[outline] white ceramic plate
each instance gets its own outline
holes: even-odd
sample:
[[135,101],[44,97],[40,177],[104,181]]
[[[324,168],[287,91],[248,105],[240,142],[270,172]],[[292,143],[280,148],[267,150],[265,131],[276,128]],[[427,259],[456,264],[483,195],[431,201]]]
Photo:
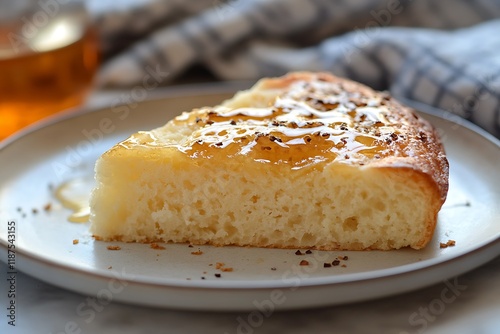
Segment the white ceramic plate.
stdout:
[[[88,225],[67,222],[69,212],[54,200],[52,188],[75,178],[92,179],[94,162],[99,155],[116,143],[137,130],[157,127],[182,111],[204,105],[213,105],[230,96],[239,86],[199,87],[170,89],[138,103],[86,112],[68,113],[37,125],[4,142],[0,149],[0,212],[1,216],[0,255],[2,261],[7,262],[7,221],[14,221],[16,225],[16,267],[23,272],[60,287],[103,298],[138,304],[186,309],[221,310],[289,309],[330,305],[371,299],[421,288],[466,272],[500,255],[500,179],[498,171],[500,164],[500,146],[498,141],[467,123],[457,124],[432,115],[425,115],[439,130],[443,137],[451,167],[449,197],[439,215],[439,223],[433,240],[424,250],[418,251],[408,249],[386,252],[314,252],[300,256],[293,250],[225,247],[221,248],[207,246],[191,248],[184,244],[166,244],[164,250],[155,250],[144,244],[110,243],[122,247],[119,251],[107,250],[108,243],[93,241],[88,232]],[[349,259],[334,267],[324,268],[323,264],[346,254]],[[222,272],[216,268],[217,261],[233,268],[233,272]],[[456,246],[443,249],[438,244],[455,239]],[[301,260],[309,260],[309,266],[299,266]],[[43,209],[49,202],[52,206],[48,212]],[[204,254],[192,255],[199,248]]]

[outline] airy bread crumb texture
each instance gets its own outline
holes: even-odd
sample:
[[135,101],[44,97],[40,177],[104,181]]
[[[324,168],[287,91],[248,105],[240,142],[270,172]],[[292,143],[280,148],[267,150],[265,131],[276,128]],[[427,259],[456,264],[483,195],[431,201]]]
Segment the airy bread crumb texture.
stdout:
[[[206,120],[210,111],[203,109],[184,114],[161,128],[136,134],[104,154],[96,164],[97,186],[91,197],[91,232],[100,240],[113,240],[131,242],[180,242],[199,244],[338,250],[396,249],[408,246],[417,249],[424,247],[432,237],[437,220],[437,214],[446,196],[448,167],[442,147],[433,129],[429,124],[395,102],[386,100],[384,116],[393,128],[392,133],[404,134],[403,144],[390,143],[374,152],[364,154],[347,151],[327,159],[319,155],[303,164],[282,162],[282,156],[290,152],[279,142],[268,143],[271,152],[262,152],[239,154],[229,145],[212,143],[196,154],[190,148],[203,145],[194,134],[215,125]],[[295,83],[320,80],[348,86],[347,90],[361,92],[361,102],[354,104],[357,109],[365,103],[362,98],[383,100],[381,95],[362,85],[326,74],[298,73],[279,78],[262,80],[252,89],[238,94],[222,105],[229,111],[241,108],[268,108]],[[230,122],[244,125],[249,137],[248,118],[233,117]],[[262,158],[263,153],[281,157],[272,163]],[[238,147],[240,153],[250,144],[242,142]]]

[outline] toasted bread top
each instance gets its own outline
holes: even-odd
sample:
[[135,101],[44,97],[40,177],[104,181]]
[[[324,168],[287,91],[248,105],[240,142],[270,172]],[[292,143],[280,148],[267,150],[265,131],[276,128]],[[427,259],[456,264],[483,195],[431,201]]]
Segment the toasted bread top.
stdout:
[[277,78],[262,79],[249,91],[240,92],[232,99],[218,106],[201,108],[186,112],[172,120],[164,127],[147,132],[139,132],[120,144],[121,147],[130,148],[139,146],[148,148],[171,147],[194,159],[233,159],[246,162],[284,166],[294,170],[309,168],[322,168],[330,163],[362,167],[397,168],[411,169],[427,175],[441,197],[441,204],[445,200],[448,188],[448,164],[443,147],[436,132],[430,123],[396,101],[387,93],[375,91],[364,85],[326,73],[296,72]]

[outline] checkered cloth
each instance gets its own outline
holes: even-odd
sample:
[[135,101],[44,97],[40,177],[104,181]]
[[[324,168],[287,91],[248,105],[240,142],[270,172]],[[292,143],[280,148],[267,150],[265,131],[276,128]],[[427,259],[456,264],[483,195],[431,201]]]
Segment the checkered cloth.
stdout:
[[203,65],[217,77],[224,80],[249,79],[280,75],[293,70],[327,71],[362,82],[380,90],[390,90],[394,96],[417,101],[450,111],[479,125],[500,138],[500,18],[500,0],[355,0],[228,0],[178,0],[162,1],[148,0],[139,6],[101,13],[96,20],[102,39],[104,54],[107,60],[102,69],[99,82],[104,86],[142,86],[146,75],[162,75],[166,82],[181,76],[194,65]]

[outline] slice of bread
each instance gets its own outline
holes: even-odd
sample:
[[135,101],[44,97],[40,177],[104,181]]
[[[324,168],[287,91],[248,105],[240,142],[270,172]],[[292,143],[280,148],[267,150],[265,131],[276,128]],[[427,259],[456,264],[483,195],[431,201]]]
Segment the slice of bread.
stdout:
[[325,73],[296,72],[283,77],[262,79],[250,90],[240,92],[217,107],[205,107],[184,113],[156,130],[136,133],[101,156],[96,165],[97,185],[91,196],[91,231],[98,240],[116,240],[130,242],[184,242],[199,244],[338,250],[396,249],[407,246],[417,249],[423,248],[431,239],[437,222],[437,215],[446,197],[448,186],[448,163],[437,134],[429,123],[395,101],[387,94],[374,91],[366,86]]

